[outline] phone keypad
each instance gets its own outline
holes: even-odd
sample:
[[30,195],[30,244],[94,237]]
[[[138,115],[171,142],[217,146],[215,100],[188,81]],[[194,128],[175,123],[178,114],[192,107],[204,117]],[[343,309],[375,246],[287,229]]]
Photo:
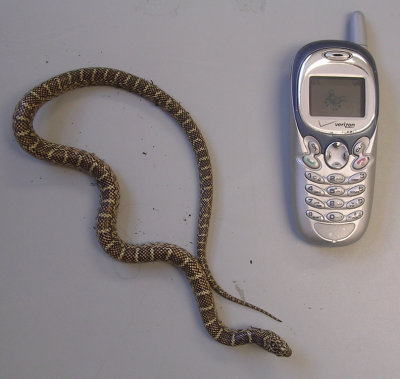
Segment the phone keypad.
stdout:
[[[306,211],[306,215],[313,220],[317,221],[334,222],[345,222],[355,221],[359,219],[363,216],[363,212],[359,210],[346,215],[342,211],[346,211],[361,207],[366,202],[363,197],[352,198],[361,195],[367,188],[362,184],[348,188],[344,187],[361,182],[367,178],[366,172],[360,172],[349,177],[346,177],[341,174],[335,173],[330,174],[325,178],[318,174],[306,171],[305,176],[310,182],[328,185],[326,188],[312,184],[306,184],[305,188],[308,193],[316,197],[307,196],[304,201],[311,208]],[[333,210],[325,215],[324,215],[314,209],[325,210]],[[342,183],[342,186],[332,186],[331,183]],[[329,196],[335,196],[327,199],[325,198]]]
[[[349,156],[346,149],[340,144],[331,144],[329,149],[323,154],[316,139],[310,136],[305,138],[305,142],[308,150],[302,157],[302,161],[310,169],[305,171],[305,189],[307,193],[304,201],[307,205],[306,216],[312,220],[320,222],[333,223],[355,222],[365,215],[363,210],[358,208],[362,207],[365,203],[365,199],[362,195],[366,190],[365,181],[367,177],[367,173],[361,169],[370,162],[370,157],[365,153],[369,140],[363,137],[354,146],[352,150],[352,156]],[[341,170],[340,173],[335,171],[339,165]],[[317,157],[322,157],[322,163]]]

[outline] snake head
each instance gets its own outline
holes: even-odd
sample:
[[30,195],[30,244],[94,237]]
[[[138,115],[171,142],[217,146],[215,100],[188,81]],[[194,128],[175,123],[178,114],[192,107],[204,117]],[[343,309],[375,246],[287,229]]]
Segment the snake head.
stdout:
[[289,346],[282,338],[272,331],[255,328],[249,328],[252,336],[252,341],[264,349],[278,356],[288,357],[291,356],[292,352],[291,348]]

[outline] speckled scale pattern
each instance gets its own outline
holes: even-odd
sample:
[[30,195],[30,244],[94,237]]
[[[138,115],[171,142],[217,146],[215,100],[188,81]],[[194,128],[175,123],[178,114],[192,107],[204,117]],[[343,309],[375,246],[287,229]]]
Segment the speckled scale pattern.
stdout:
[[[15,137],[23,149],[37,158],[80,170],[94,177],[100,191],[100,203],[97,219],[96,231],[101,246],[110,256],[122,262],[131,263],[141,263],[157,261],[170,262],[183,271],[193,290],[205,328],[216,341],[226,345],[233,346],[254,343],[279,356],[291,356],[291,351],[286,342],[273,332],[252,327],[241,330],[230,329],[224,326],[218,317],[213,298],[212,289],[227,299],[259,311],[271,317],[277,319],[262,309],[230,295],[217,284],[209,269],[206,258],[206,248],[208,231],[211,214],[213,186],[211,164],[206,144],[196,124],[186,110],[174,99],[151,82],[125,72],[109,68],[85,68],[64,73],[49,79],[27,93],[16,106],[13,118],[13,126]],[[198,221],[197,248],[197,259],[183,248],[175,245],[164,243],[132,244],[121,240],[116,230],[116,219],[120,196],[118,182],[110,166],[94,154],[79,149],[50,142],[43,139],[36,134],[33,128],[33,119],[39,108],[48,101],[70,90],[90,86],[110,86],[131,92],[149,100],[172,116],[184,130],[195,152],[198,167],[200,187],[200,203]]]

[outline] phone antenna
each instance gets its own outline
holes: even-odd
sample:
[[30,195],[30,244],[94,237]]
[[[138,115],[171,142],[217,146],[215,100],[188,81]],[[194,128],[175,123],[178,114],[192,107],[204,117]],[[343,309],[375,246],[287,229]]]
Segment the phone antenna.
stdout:
[[348,40],[352,42],[356,43],[366,48],[367,48],[366,28],[365,23],[365,18],[362,12],[356,11],[351,14],[349,19],[348,28]]

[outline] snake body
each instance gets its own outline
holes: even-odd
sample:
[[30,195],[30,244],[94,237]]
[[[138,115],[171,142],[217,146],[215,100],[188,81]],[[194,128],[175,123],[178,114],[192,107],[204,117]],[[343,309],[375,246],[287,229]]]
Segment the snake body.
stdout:
[[[211,164],[206,144],[196,124],[188,112],[173,98],[151,82],[125,72],[109,68],[85,68],[67,72],[49,79],[27,93],[16,106],[13,118],[14,135],[22,148],[36,158],[80,170],[95,178],[100,191],[100,204],[97,217],[97,235],[102,248],[112,257],[122,262],[131,263],[139,263],[159,261],[170,262],[182,270],[193,290],[205,328],[216,341],[226,345],[235,346],[253,343],[278,356],[291,356],[291,350],[285,341],[272,331],[252,327],[238,330],[225,327],[217,316],[212,289],[228,299],[274,317],[260,308],[236,298],[227,293],[217,284],[209,270],[206,258],[206,246],[212,203],[212,194],[213,190]],[[149,100],[172,116],[184,130],[193,148],[197,161],[200,186],[200,203],[198,221],[197,246],[197,259],[186,250],[173,244],[161,243],[134,244],[123,241],[118,235],[116,225],[116,217],[120,196],[118,182],[110,166],[95,155],[83,150],[50,142],[39,137],[33,129],[33,120],[40,107],[48,101],[70,90],[90,86],[110,86],[131,92]]]

